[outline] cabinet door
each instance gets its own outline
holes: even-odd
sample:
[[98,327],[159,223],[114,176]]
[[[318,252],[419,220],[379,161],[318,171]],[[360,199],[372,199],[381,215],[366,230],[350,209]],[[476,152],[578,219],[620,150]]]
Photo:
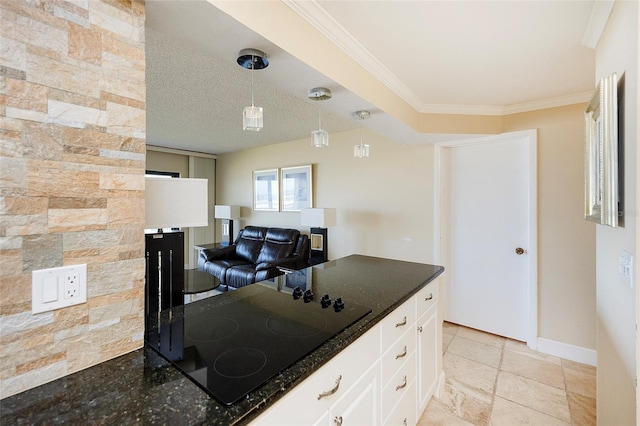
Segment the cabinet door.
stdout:
[[437,322],[437,305],[431,308],[421,316],[417,324],[418,344],[418,355],[417,359],[418,369],[418,410],[417,414],[418,418],[426,406],[434,392],[436,387],[438,378],[437,369],[437,356],[438,346],[437,341],[438,337]]
[[343,397],[330,408],[330,416],[329,414],[330,425],[336,426],[363,425],[371,425],[380,424],[379,399],[380,392],[379,385],[379,367],[376,362],[361,378],[356,385],[351,388]]

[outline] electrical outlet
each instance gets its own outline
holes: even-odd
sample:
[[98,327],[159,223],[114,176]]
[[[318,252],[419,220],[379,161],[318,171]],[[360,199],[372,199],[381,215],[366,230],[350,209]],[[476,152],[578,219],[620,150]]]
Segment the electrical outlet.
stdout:
[[85,303],[87,298],[87,279],[86,264],[76,265],[32,271],[32,313],[39,313],[53,310],[78,304]]
[[78,298],[80,290],[79,279],[79,275],[74,271],[64,275],[64,290],[63,297],[67,299]]

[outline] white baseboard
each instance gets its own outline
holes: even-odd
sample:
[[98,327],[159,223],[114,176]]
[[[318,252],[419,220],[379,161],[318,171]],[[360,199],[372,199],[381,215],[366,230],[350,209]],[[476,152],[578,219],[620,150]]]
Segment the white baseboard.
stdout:
[[597,353],[595,349],[590,349],[539,337],[537,340],[537,349],[539,352],[559,357],[577,362],[594,366],[597,366]]
[[442,371],[439,377],[434,394],[435,397],[440,398],[442,394],[443,395],[445,387],[445,373],[446,372]]

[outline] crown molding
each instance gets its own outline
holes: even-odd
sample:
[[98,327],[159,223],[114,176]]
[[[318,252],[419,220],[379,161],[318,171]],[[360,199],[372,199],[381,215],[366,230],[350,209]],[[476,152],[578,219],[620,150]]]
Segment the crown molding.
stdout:
[[591,13],[583,35],[582,43],[581,44],[589,48],[595,49],[605,27],[614,5],[615,0],[601,0],[593,2]]
[[[547,99],[503,106],[475,105],[427,104],[423,102],[390,71],[381,63],[324,9],[314,0],[303,1],[283,0],[281,1],[345,53],[357,62],[368,72],[384,84],[412,107],[420,113],[440,114],[475,115],[504,115],[575,104],[589,101],[592,96],[592,92],[584,92]],[[600,28],[594,22],[601,22],[602,26],[599,30],[597,37],[601,34],[615,0],[595,1],[588,27],[593,19],[595,29]],[[601,2],[603,6],[595,6]]]
[[390,71],[379,61],[323,8],[315,0],[305,1],[281,0],[285,4],[318,31],[359,64],[368,72],[385,85],[415,109],[419,111],[422,103],[420,99]]

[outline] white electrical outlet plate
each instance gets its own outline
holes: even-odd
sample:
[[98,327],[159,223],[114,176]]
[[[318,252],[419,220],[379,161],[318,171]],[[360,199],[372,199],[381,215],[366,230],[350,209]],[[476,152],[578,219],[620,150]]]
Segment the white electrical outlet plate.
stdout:
[[619,271],[625,281],[628,282],[631,287],[633,287],[633,269],[634,260],[633,256],[629,251],[623,250],[620,256],[619,261]]
[[87,296],[87,264],[81,264],[33,271],[32,276],[32,313],[38,313],[45,312],[86,302]]

